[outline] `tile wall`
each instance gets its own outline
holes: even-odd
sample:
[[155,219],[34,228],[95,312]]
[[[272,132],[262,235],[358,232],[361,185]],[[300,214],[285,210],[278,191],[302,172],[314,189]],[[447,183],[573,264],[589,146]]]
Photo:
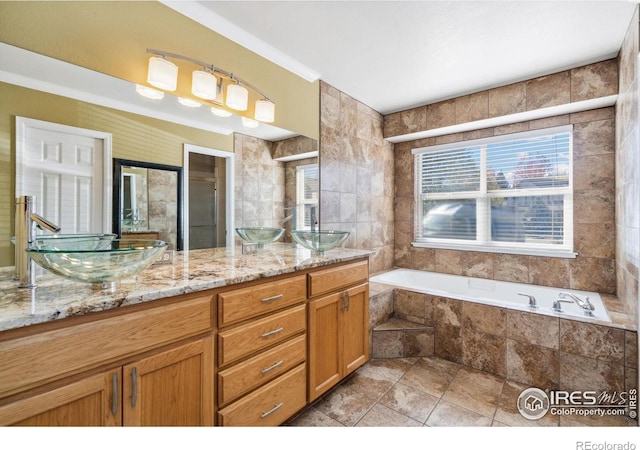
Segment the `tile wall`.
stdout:
[[373,273],[392,268],[394,261],[394,158],[393,144],[383,140],[383,119],[381,114],[325,83],[321,81],[320,176],[321,183],[320,202],[320,225],[322,229],[339,229],[352,233],[344,246],[361,249],[373,249],[376,253],[371,258],[370,271]]
[[177,173],[160,170],[149,169],[147,177],[149,198],[148,211],[149,216],[148,227],[149,230],[160,230],[159,239],[168,242],[168,249],[176,249],[177,225],[177,202],[178,182]]
[[[611,293],[616,293],[615,230],[615,110],[613,106],[599,109],[430,138],[395,144],[395,266],[500,280]],[[579,255],[576,259],[569,259],[420,248],[412,247],[414,225],[413,208],[414,197],[413,158],[410,149],[427,146],[557,126],[574,124],[574,246]],[[613,59],[583,67],[418,108],[385,116],[385,137],[452,125],[593,98],[609,96],[617,93],[617,60]]]
[[616,247],[617,295],[626,306],[628,313],[638,322],[640,247],[640,129],[638,122],[638,72],[639,68],[638,59],[640,35],[640,21],[637,7],[635,14],[624,40],[619,59],[620,68],[619,95],[616,107],[616,164],[617,170],[615,195],[618,207],[616,211]]
[[272,142],[249,136],[236,133],[234,145],[235,161],[235,227],[255,226],[281,227],[284,216],[285,184],[285,166],[283,162],[273,161],[272,156]]
[[506,378],[513,381],[546,389],[589,390],[611,390],[622,391],[637,387],[638,342],[635,331],[503,308],[473,303],[401,290],[396,290],[394,300],[394,314],[398,318],[431,327],[432,355]]

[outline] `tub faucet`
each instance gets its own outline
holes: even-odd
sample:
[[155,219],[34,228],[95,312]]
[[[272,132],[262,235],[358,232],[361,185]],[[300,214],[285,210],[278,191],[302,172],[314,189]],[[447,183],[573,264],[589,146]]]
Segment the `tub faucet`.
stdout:
[[39,215],[34,212],[36,201],[34,196],[21,196],[16,199],[15,230],[15,255],[16,277],[19,283],[19,287],[33,287],[36,285],[35,278],[35,264],[25,251],[34,240],[36,236],[35,231],[36,226],[41,229],[50,231],[56,233],[60,231],[60,227]]
[[593,304],[589,300],[588,296],[581,298],[577,295],[565,292],[560,292],[558,296],[561,299],[569,298],[575,302],[578,306],[584,310],[585,314],[589,315],[593,315],[592,312],[595,308]]
[[531,309],[535,309],[538,307],[537,302],[534,296],[529,294],[523,293],[518,293],[518,295],[524,296],[528,298],[529,302],[529,306]]

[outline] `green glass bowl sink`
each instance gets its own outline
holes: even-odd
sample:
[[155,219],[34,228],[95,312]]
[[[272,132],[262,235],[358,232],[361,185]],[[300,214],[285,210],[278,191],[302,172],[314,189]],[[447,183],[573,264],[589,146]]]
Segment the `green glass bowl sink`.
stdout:
[[260,249],[266,244],[272,243],[278,240],[284,233],[284,228],[256,227],[243,227],[241,228],[236,228],[236,233],[245,241],[251,243],[256,243]]
[[313,231],[295,230],[291,232],[291,234],[294,241],[306,248],[313,251],[315,255],[322,256],[325,252],[341,245],[349,236],[351,232],[330,230],[322,231]]
[[126,239],[112,239],[108,242],[102,242],[98,239],[70,239],[58,239],[52,244],[53,239],[36,240],[26,251],[31,258],[39,265],[45,269],[59,276],[81,282],[96,283],[113,282],[136,275],[160,258],[164,254],[168,243],[158,240]]
[[[32,246],[36,246],[41,249],[47,249],[54,250],[71,248],[79,250],[94,250],[104,248],[110,248],[111,242],[118,236],[115,234],[100,233],[94,234],[63,234],[41,235],[37,235]],[[10,239],[13,244],[15,244],[15,236]]]

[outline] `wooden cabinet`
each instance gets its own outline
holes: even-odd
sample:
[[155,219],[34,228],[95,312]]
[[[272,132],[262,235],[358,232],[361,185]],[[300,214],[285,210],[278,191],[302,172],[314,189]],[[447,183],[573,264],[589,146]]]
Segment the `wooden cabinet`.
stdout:
[[[75,382],[18,400],[0,407],[0,426],[6,426],[10,425],[17,426],[111,426],[122,425],[122,411],[118,404],[119,397],[121,390],[121,369],[89,376]],[[111,411],[114,404],[116,405],[115,411]]]
[[128,426],[212,426],[214,418],[213,413],[214,408],[213,375],[214,367],[213,338],[207,337],[140,360],[123,367],[123,425]]
[[211,337],[207,337],[95,375],[16,401],[0,407],[0,425],[29,426],[191,426],[213,425],[213,342]]
[[200,294],[177,297],[175,301],[144,308],[135,308],[120,314],[99,314],[84,320],[72,320],[69,325],[39,330],[0,341],[0,425],[79,426],[122,425],[214,425],[214,353],[212,296]]
[[[310,291],[325,293],[333,286],[334,292],[311,299],[309,305],[309,321],[308,325],[309,343],[309,401],[313,401],[363,364],[369,359],[368,300],[368,271],[362,271],[363,265],[362,262],[321,271],[315,278],[316,290],[312,290],[314,277],[310,275],[311,281]],[[349,285],[358,282],[362,284],[349,287]],[[368,263],[364,261],[365,268]],[[333,280],[331,284],[326,281]]]
[[306,405],[306,368],[307,344],[306,275],[298,275],[218,294],[218,361],[219,371],[217,375],[218,407],[218,426],[268,426],[279,425]]

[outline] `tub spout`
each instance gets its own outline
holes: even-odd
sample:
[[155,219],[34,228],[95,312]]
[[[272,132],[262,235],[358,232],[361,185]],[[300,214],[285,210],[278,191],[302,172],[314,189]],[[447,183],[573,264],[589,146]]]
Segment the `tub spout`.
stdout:
[[537,302],[534,296],[529,294],[523,293],[518,293],[518,295],[527,297],[529,301],[529,306],[531,309],[535,309],[538,307]]
[[578,306],[584,310],[586,315],[592,315],[592,311],[596,309],[593,304],[589,300],[588,296],[581,298],[578,296],[570,293],[564,292],[559,292],[559,298],[564,299],[569,298],[575,302]]

